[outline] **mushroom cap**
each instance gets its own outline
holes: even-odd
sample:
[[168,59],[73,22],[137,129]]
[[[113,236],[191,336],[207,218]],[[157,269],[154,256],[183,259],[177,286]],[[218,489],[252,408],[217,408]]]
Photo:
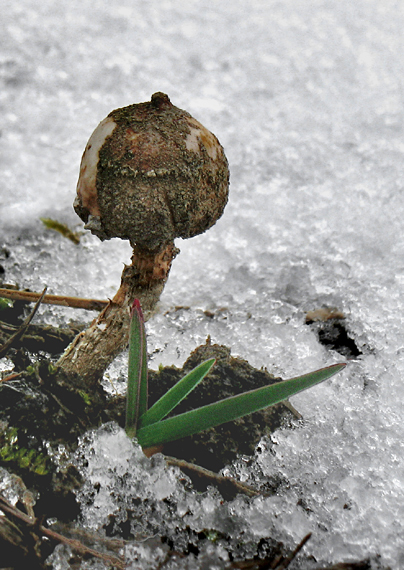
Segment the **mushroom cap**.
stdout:
[[214,224],[222,214],[228,198],[229,180],[228,164],[222,147],[216,137],[188,113],[172,105],[167,95],[155,92],[150,102],[131,105],[111,112],[98,126],[90,137],[82,158],[74,208],[89,229],[102,239],[117,237],[130,240],[132,245],[156,253],[177,237],[188,238],[204,232]]

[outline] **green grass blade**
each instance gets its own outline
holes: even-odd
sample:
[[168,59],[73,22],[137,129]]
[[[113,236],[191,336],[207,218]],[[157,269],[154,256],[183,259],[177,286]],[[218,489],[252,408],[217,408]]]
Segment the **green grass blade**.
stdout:
[[141,416],[138,425],[139,428],[147,426],[157,422],[161,420],[177,406],[199,383],[208,373],[214,364],[216,360],[213,358],[202,363],[196,367],[179,381],[151,407],[145,414]]
[[143,317],[139,301],[136,299],[132,307],[129,346],[128,384],[127,391],[126,414],[126,424],[125,429],[128,436],[132,438],[136,435],[138,418],[142,414],[147,410],[147,357],[146,338]]
[[137,430],[139,426],[139,418],[147,411],[148,403],[148,368],[147,345],[146,334],[143,315],[139,302],[139,309],[141,321],[142,347],[142,361],[141,380],[139,392],[139,402],[137,424]]
[[311,387],[329,378],[344,368],[346,364],[336,364],[311,373],[237,395],[153,424],[139,429],[137,436],[140,445],[145,448],[185,437],[219,425],[273,405],[282,401],[301,391]]

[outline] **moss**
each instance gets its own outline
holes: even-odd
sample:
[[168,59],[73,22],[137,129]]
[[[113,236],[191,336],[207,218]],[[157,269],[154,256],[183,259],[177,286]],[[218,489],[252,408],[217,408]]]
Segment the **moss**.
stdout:
[[89,406],[93,403],[89,394],[83,390],[78,390],[78,393],[83,400],[86,405]]
[[0,461],[23,470],[28,470],[38,475],[47,475],[49,472],[49,459],[46,453],[39,452],[34,449],[28,449],[25,447],[19,445],[19,438],[17,428],[13,427],[4,430],[1,434],[0,439]]
[[7,309],[9,309],[13,307],[13,301],[7,298],[4,298],[0,297],[0,311]]
[[64,237],[68,239],[77,245],[80,243],[80,236],[77,232],[73,232],[73,231],[69,229],[67,225],[52,219],[48,218],[39,218],[47,229],[53,230],[59,233]]

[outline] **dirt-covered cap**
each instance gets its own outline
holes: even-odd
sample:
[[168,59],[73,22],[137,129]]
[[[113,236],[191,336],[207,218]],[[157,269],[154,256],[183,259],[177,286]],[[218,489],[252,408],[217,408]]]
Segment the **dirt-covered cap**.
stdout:
[[214,224],[222,214],[228,198],[229,178],[228,164],[222,147],[216,137],[188,113],[172,105],[168,96],[162,93],[155,93],[149,102],[131,105],[111,112],[98,126],[90,137],[82,158],[74,208],[90,230],[102,239],[117,237],[130,240],[132,245],[156,253],[177,237],[188,238],[204,232]]

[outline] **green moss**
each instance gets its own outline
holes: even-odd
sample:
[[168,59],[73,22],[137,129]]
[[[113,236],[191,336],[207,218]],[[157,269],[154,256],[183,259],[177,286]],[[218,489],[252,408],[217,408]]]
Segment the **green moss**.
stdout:
[[214,529],[204,529],[203,532],[207,540],[212,541],[210,542],[216,543],[219,539],[223,538],[223,535],[218,531]]
[[52,230],[56,231],[77,245],[80,243],[80,233],[71,231],[66,224],[61,223],[55,220],[48,218],[41,218],[40,219],[46,228]]
[[77,390],[78,393],[88,407],[89,406],[92,404],[91,398],[89,394],[83,390]]
[[34,449],[28,449],[19,445],[18,440],[18,429],[13,427],[2,432],[1,437],[0,460],[5,463],[11,463],[15,464],[21,469],[30,471],[38,475],[46,475],[49,471],[48,465],[49,459],[47,455],[39,452]]
[[58,369],[55,365],[50,362],[48,364],[48,371],[50,375],[55,375]]
[[0,297],[0,311],[3,310],[8,309],[13,307],[13,301],[7,298],[4,298]]

